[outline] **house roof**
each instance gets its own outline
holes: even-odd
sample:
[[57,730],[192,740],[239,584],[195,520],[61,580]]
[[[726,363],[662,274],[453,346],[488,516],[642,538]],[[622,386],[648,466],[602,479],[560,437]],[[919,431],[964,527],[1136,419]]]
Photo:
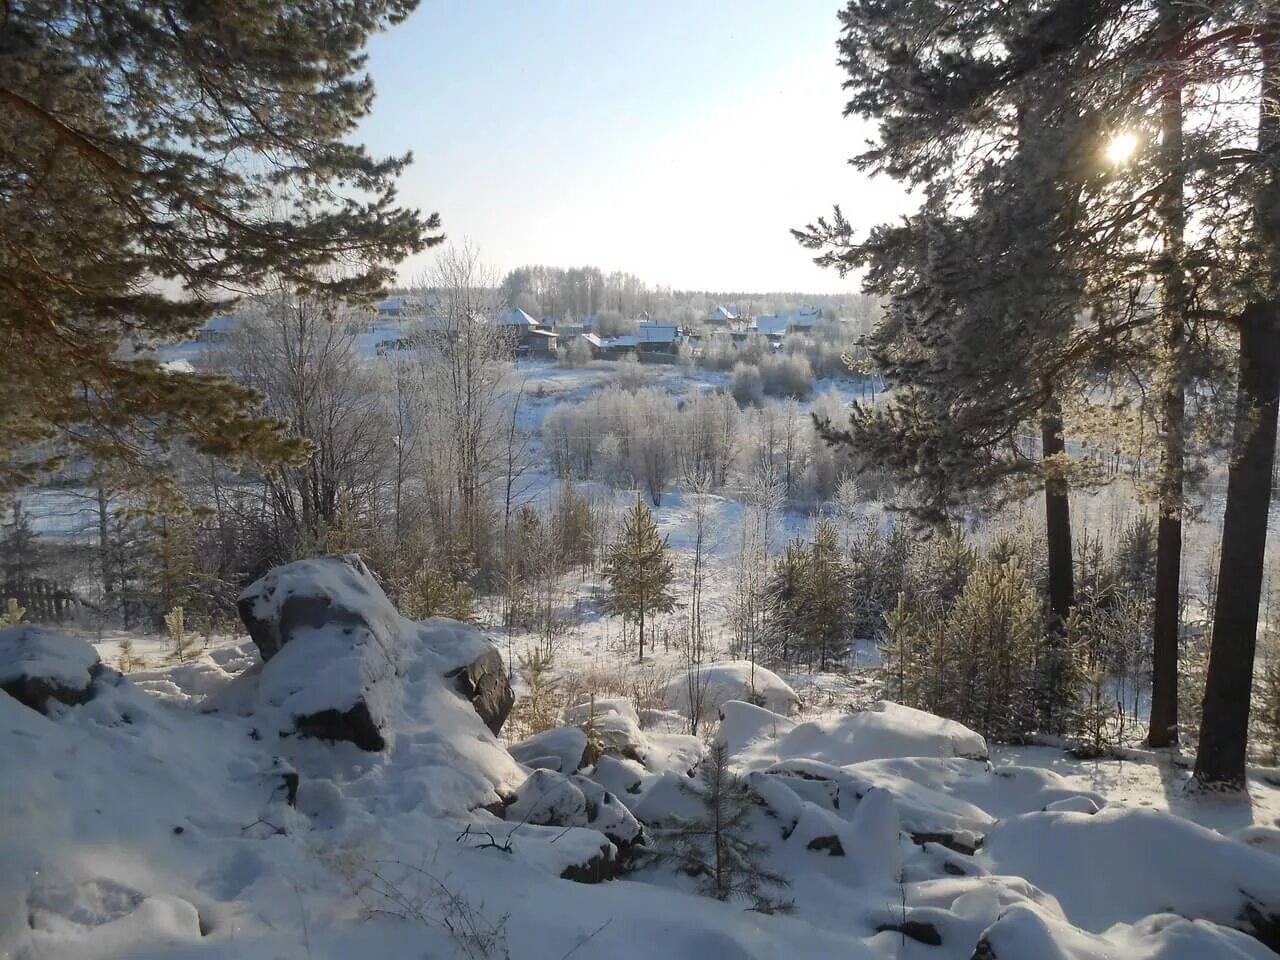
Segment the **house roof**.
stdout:
[[641,322],[638,327],[638,339],[642,342],[653,342],[672,343],[678,338],[678,325]]
[[535,328],[538,322],[526,312],[516,307],[509,307],[498,315],[496,322],[498,326],[519,327]]
[[722,320],[727,321],[739,319],[737,314],[721,305],[718,305],[706,315],[708,320]]
[[538,329],[532,329],[528,332],[533,335],[540,336],[552,339],[556,339],[559,335],[553,331]]
[[755,328],[758,333],[769,335],[780,335],[786,332],[787,324],[786,318],[778,315],[767,315],[765,316],[757,317],[755,323]]

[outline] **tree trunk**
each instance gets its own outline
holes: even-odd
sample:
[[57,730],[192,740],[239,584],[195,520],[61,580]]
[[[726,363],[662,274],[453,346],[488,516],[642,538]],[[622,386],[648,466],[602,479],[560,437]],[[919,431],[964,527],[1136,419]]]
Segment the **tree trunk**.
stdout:
[[1266,296],[1249,304],[1240,318],[1239,380],[1223,529],[1216,604],[1195,776],[1200,783],[1243,789],[1256,638],[1277,427],[1277,405],[1280,400],[1280,114],[1280,17],[1272,17],[1264,29],[1258,151],[1263,170],[1255,204],[1256,230],[1269,263]]
[[[1158,484],[1159,508],[1152,656],[1152,697],[1147,742],[1149,747],[1166,747],[1175,743],[1178,711],[1179,597],[1181,561],[1185,442],[1185,328],[1186,286],[1183,274],[1184,201],[1182,83],[1176,64],[1166,79],[1161,102],[1161,165],[1167,181],[1159,212],[1163,225],[1163,300],[1162,415],[1164,429],[1160,479]],[[1166,3],[1161,16],[1169,33],[1177,30],[1177,13],[1172,3]]]
[[[1046,538],[1048,558],[1049,595],[1051,613],[1060,626],[1064,624],[1074,601],[1070,511],[1067,482],[1059,478],[1047,478],[1045,484]],[[1046,404],[1041,422],[1043,456],[1047,458],[1065,452],[1059,401],[1054,398]]]
[[639,607],[638,627],[639,629],[639,662],[643,664],[644,651],[645,629],[645,612],[644,605],[642,602]]

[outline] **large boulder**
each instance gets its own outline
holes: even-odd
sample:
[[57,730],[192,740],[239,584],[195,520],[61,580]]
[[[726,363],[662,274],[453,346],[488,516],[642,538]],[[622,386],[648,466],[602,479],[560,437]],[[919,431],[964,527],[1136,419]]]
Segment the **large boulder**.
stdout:
[[238,602],[239,613],[264,662],[259,688],[273,704],[289,711],[297,733],[329,740],[345,740],[371,752],[385,749],[388,716],[400,677],[425,654],[457,693],[467,699],[492,733],[499,732],[514,700],[502,660],[495,646],[473,627],[439,617],[419,624],[400,616],[359,556],[347,555],[299,561],[275,568],[243,591]]
[[699,665],[674,677],[662,688],[661,695],[668,708],[687,718],[692,718],[696,712],[700,721],[713,721],[727,701],[742,701],[756,704],[776,714],[788,715],[796,709],[800,700],[792,687],[770,670],[745,660],[736,660]]
[[104,668],[95,649],[85,641],[63,635],[45,628],[23,624],[0,630],[0,689],[30,708],[44,712],[51,701],[71,705],[87,702],[92,697],[94,680]]
[[557,727],[539,733],[509,747],[509,751],[516,760],[528,766],[555,770],[566,773],[573,773],[583,766],[589,740],[583,731],[575,727]]
[[801,758],[816,760],[838,766],[880,759],[910,757],[988,759],[987,744],[981,735],[957,722],[888,701],[880,701],[857,713],[829,716],[798,725],[779,738],[777,749],[778,759]]
[[567,708],[564,713],[566,722],[589,734],[590,744],[583,763],[594,763],[602,755],[614,756],[635,762],[651,773],[672,771],[687,775],[695,769],[705,752],[705,746],[698,738],[683,734],[672,734],[641,730],[639,716],[632,702],[623,698],[597,700]]
[[589,779],[581,776],[563,774],[539,768],[516,791],[511,803],[505,809],[504,816],[509,821],[538,826],[585,827],[598,831],[619,848],[623,848],[635,842],[641,834],[641,828],[635,817],[613,794]]
[[1007,818],[987,834],[986,844],[976,860],[992,873],[1020,876],[1055,898],[1072,925],[1101,934],[1117,923],[1135,923],[1154,914],[1173,913],[1191,920],[1205,920],[1249,933],[1273,948],[1280,947],[1280,859],[1175,815],[1147,809],[1108,805],[1098,813],[1042,812]]

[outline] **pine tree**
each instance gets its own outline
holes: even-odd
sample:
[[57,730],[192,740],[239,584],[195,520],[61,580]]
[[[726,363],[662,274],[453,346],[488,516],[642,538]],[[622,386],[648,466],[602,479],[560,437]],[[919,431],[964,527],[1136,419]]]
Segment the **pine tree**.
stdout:
[[398,604],[402,613],[411,619],[422,620],[433,617],[446,617],[465,622],[471,621],[473,614],[474,591],[465,583],[454,580],[446,568],[428,560],[398,591]]
[[[1114,371],[1136,370],[1145,383],[1133,405],[1160,430],[1161,470],[1151,492],[1159,507],[1151,743],[1168,742],[1177,710],[1177,621],[1183,491],[1192,417],[1214,412],[1209,397],[1224,390],[1194,390],[1196,378],[1228,383],[1221,366],[1222,325],[1238,327],[1240,371],[1223,564],[1215,613],[1218,668],[1210,671],[1205,745],[1196,776],[1204,782],[1241,783],[1256,627],[1257,597],[1280,381],[1279,215],[1277,202],[1276,17],[1274,3],[1251,0],[1215,7],[1154,0],[1126,5],[1021,2],[956,8],[929,0],[852,0],[843,14],[842,64],[850,74],[848,111],[878,121],[880,139],[856,162],[925,187],[922,216],[856,244],[841,212],[799,233],[826,264],[842,269],[869,262],[869,284],[882,286],[928,336],[896,341],[876,358],[904,370],[903,383],[926,386],[919,397],[901,394],[899,418],[856,415],[850,433],[892,440],[892,426],[915,428],[899,455],[918,455],[917,488],[943,506],[954,490],[981,489],[1020,467],[996,411],[982,412],[983,392],[1008,406],[1010,427],[1043,411],[1042,426],[1051,426],[1070,392]],[[1033,282],[1049,274],[1080,282],[1070,323],[1007,328],[999,310],[995,327],[957,323],[955,316],[982,304],[988,289],[1012,305],[1022,262]],[[1016,357],[980,364],[977,391],[929,377],[939,357],[971,380],[962,335],[975,328]],[[1063,573],[1071,553],[1060,522],[1048,526],[1051,605],[1060,617],[1069,594]],[[1011,247],[973,234],[966,250],[954,242],[963,224],[980,224],[1004,204],[994,236],[1023,236]],[[1119,130],[1141,148],[1130,163],[1099,164],[1103,142]],[[1182,103],[1227,103],[1184,129]],[[970,268],[974,288],[953,274],[956,265]],[[1025,371],[1030,392],[1008,388]],[[1060,445],[1048,430],[1042,450]],[[1240,152],[1257,134],[1258,150]]]
[[1280,400],[1280,17],[1273,4],[1259,8],[1266,18],[1255,29],[1261,68],[1256,157],[1244,181],[1253,202],[1254,255],[1250,298],[1239,317],[1239,373],[1213,630],[1195,772],[1199,783],[1238,789],[1245,788],[1247,744],[1261,591]]
[[797,538],[788,543],[782,555],[775,561],[771,578],[766,585],[764,594],[766,635],[773,653],[781,662],[786,663],[798,654],[802,631],[801,611],[808,556],[803,539]]
[[705,812],[696,818],[667,820],[652,829],[651,848],[658,858],[674,864],[677,870],[698,880],[702,893],[722,901],[739,900],[762,912],[774,912],[787,907],[775,899],[777,892],[789,884],[785,877],[764,867],[761,862],[768,848],[750,838],[750,817],[755,805],[743,782],[729,768],[727,746],[718,742],[712,744],[700,770]]
[[395,205],[395,179],[411,158],[374,159],[349,139],[374,98],[363,52],[371,35],[408,17],[414,0],[335,4],[313,0],[226,0],[180,5],[137,0],[102,0],[87,5],[61,0],[32,0],[6,6],[0,48],[0,336],[7,348],[0,360],[0,490],[10,490],[59,465],[62,444],[100,459],[140,462],[154,448],[187,438],[204,453],[278,460],[299,457],[306,444],[286,438],[279,423],[253,415],[254,392],[206,374],[174,375],[161,368],[147,352],[153,343],[187,337],[201,322],[230,306],[226,290],[253,290],[274,276],[305,290],[366,299],[393,276],[393,263],[437,240],[438,220]]
[[175,609],[180,609],[192,599],[196,590],[195,549],[195,520],[188,512],[173,513],[162,512],[145,514],[140,522],[145,557],[139,587],[147,592],[155,623],[166,621],[168,613]]
[[801,585],[799,627],[811,654],[816,653],[820,670],[825,671],[831,661],[842,661],[847,657],[853,618],[850,569],[840,556],[838,532],[830,521],[824,519],[817,522],[806,560]]
[[45,552],[39,538],[21,501],[15,501],[12,507],[12,520],[0,527],[0,589],[7,588],[18,591],[27,586],[33,578],[39,575],[45,564]]
[[184,663],[193,656],[196,644],[195,637],[186,631],[184,608],[180,606],[176,606],[165,614],[163,619],[167,638],[171,648],[170,658],[180,663]]
[[660,536],[649,507],[638,497],[625,516],[621,536],[606,555],[604,576],[612,589],[607,604],[611,611],[636,621],[639,633],[639,659],[643,663],[646,623],[653,613],[668,612],[674,607],[674,599],[669,591],[674,575],[673,565],[668,555],[666,538]]

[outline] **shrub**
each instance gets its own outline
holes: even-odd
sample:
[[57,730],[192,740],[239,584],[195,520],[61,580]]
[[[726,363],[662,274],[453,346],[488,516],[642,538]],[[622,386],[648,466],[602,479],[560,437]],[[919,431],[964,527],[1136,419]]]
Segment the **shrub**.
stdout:
[[763,403],[763,383],[760,368],[753,364],[738,362],[733,367],[731,390],[732,395],[739,405],[744,406]]
[[807,398],[812,391],[814,379],[813,372],[808,360],[802,356],[770,355],[761,359],[759,369],[764,393],[778,397],[794,397],[798,399]]

